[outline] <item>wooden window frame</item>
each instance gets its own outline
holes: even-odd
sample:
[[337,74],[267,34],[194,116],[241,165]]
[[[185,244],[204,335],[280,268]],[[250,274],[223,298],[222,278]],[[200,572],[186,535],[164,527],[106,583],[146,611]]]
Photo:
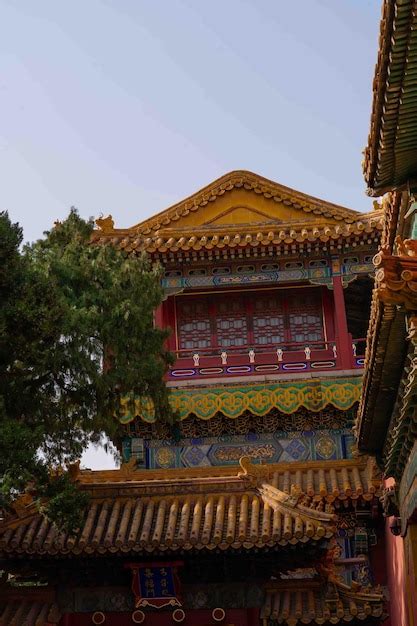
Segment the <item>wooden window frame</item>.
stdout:
[[[247,337],[247,343],[241,346],[232,346],[225,348],[219,345],[216,326],[217,314],[217,302],[226,296],[226,293],[217,292],[213,294],[190,294],[185,297],[207,302],[211,331],[211,345],[207,348],[195,348],[195,351],[202,350],[209,350],[216,351],[239,348],[243,349],[250,348],[267,348],[268,344],[255,343],[253,320],[254,320],[255,309],[253,302],[256,297],[278,296],[282,303],[284,323],[284,340],[278,345],[288,346],[297,343],[301,350],[303,345],[308,345],[310,341],[296,342],[292,339],[290,322],[289,299],[297,296],[301,299],[305,293],[317,293],[318,309],[321,320],[321,331],[323,344],[327,342],[326,333],[326,315],[322,289],[307,286],[304,287],[273,290],[237,292],[226,292],[230,297],[239,298],[243,312],[242,317],[246,317]],[[180,296],[175,299],[175,309],[176,351],[192,353],[193,349],[180,349],[180,321],[178,309],[179,300]]]

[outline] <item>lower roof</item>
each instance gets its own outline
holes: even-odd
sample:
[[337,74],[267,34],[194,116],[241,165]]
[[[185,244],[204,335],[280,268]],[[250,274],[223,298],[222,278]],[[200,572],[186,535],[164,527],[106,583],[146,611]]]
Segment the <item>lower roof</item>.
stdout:
[[236,476],[236,468],[206,468],[198,470],[136,471],[132,465],[122,466],[121,470],[80,473],[77,478],[81,489],[91,495],[82,526],[74,536],[58,531],[54,525],[37,513],[34,502],[22,507],[0,525],[0,555],[58,555],[145,554],[193,550],[269,548],[318,541],[333,536],[336,530],[337,518],[334,506],[343,501],[372,500],[378,492],[378,481],[370,462],[356,460],[328,462],[310,462],[302,464],[252,465],[249,459],[242,458],[242,471]]
[[59,623],[61,616],[58,606],[54,603],[34,600],[29,597],[27,600],[22,599],[10,600],[0,600],[0,626],[48,626]]
[[261,617],[265,622],[283,624],[290,626],[297,626],[303,624],[344,624],[349,623],[353,620],[364,620],[370,618],[384,618],[384,599],[381,593],[373,591],[360,591],[350,588],[342,583],[329,582],[325,584],[309,580],[292,580],[281,588],[267,592],[265,602],[261,612]]
[[[384,618],[384,598],[378,589],[365,589],[349,587],[340,581],[334,580],[331,574],[324,574],[321,578],[307,579],[280,580],[275,583],[273,588],[266,588],[264,601],[260,615],[264,623],[285,624],[289,626],[295,626],[303,624],[342,624],[349,623],[353,620],[363,620],[369,618]],[[55,597],[55,590],[48,588],[32,588],[21,588],[16,590],[9,588],[0,599],[0,626],[47,626],[59,623],[61,616],[58,604],[45,596]]]

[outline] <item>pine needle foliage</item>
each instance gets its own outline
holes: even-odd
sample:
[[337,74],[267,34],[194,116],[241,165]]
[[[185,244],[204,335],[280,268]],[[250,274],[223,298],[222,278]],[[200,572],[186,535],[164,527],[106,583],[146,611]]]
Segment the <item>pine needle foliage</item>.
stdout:
[[[151,265],[147,257],[131,258],[111,245],[90,245],[93,222],[84,220],[72,208],[67,219],[45,234],[44,238],[22,249],[22,228],[11,222],[6,212],[0,213],[0,456],[1,504],[4,508],[29,485],[42,503],[42,511],[63,527],[67,518],[73,526],[77,517],[67,510],[73,496],[75,509],[81,505],[79,493],[53,471],[78,460],[88,445],[99,441],[104,432],[112,440],[120,434],[119,415],[121,398],[136,397],[153,400],[156,415],[162,419],[173,420],[163,377],[172,358],[163,345],[168,333],[153,326],[153,312],[162,300],[160,268]],[[66,506],[61,495],[66,492]]]

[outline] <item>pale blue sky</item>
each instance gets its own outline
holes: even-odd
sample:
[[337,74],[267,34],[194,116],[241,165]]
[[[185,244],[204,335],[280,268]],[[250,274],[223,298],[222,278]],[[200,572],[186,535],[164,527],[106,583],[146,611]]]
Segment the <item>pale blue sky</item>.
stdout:
[[27,239],[36,238],[74,204],[84,216],[112,213],[118,226],[129,226],[193,192],[229,170],[246,168],[305,192],[364,211],[371,208],[361,173],[361,152],[366,142],[370,116],[372,76],[376,55],[381,0],[205,0],[0,0],[0,172],[0,205],[24,226]]
[[372,209],[361,173],[361,152],[367,140],[371,103],[373,70],[376,59],[381,0],[53,0],[0,0],[0,207],[23,225],[26,239],[35,239],[74,204],[84,216],[112,213],[117,226],[127,227],[174,203],[232,169],[249,169],[298,190],[360,210]]

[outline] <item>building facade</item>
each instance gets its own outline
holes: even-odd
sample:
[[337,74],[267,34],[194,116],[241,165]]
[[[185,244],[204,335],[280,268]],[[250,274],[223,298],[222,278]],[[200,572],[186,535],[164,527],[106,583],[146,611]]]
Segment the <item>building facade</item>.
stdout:
[[380,250],[375,258],[376,276],[369,331],[363,392],[356,428],[359,448],[362,452],[375,455],[385,478],[385,491],[383,497],[387,531],[387,570],[393,602],[391,609],[393,624],[417,625],[417,436],[415,396],[416,344],[415,325],[417,306],[415,287],[417,242],[416,218],[417,168],[417,103],[415,91],[417,53],[416,26],[416,2],[386,0],[383,4],[378,56],[373,86],[374,90],[370,133],[365,151],[364,172],[369,194],[376,197],[381,196],[384,223]]
[[4,570],[13,577],[0,588],[1,621],[5,624],[60,624],[64,626],[148,624],[233,624],[237,626],[320,624],[380,624],[386,616],[384,551],[386,542],[380,520],[380,474],[373,459],[355,454],[352,428],[361,391],[366,336],[373,281],[373,257],[378,248],[382,226],[381,209],[365,215],[303,194],[249,172],[237,171],[226,175],[190,197],[146,221],[127,230],[116,229],[111,218],[99,220],[94,237],[96,245],[115,245],[133,257],[144,252],[163,266],[165,299],[155,316],[155,323],[171,330],[168,344],[176,359],[166,378],[177,421],[171,426],[141,397],[125,403],[120,412],[125,434],[119,444],[125,461],[119,470],[99,471],[72,469],[74,479],[90,498],[83,525],[76,536],[66,536],[38,515],[32,502],[17,502],[14,512],[0,527],[0,553]]

